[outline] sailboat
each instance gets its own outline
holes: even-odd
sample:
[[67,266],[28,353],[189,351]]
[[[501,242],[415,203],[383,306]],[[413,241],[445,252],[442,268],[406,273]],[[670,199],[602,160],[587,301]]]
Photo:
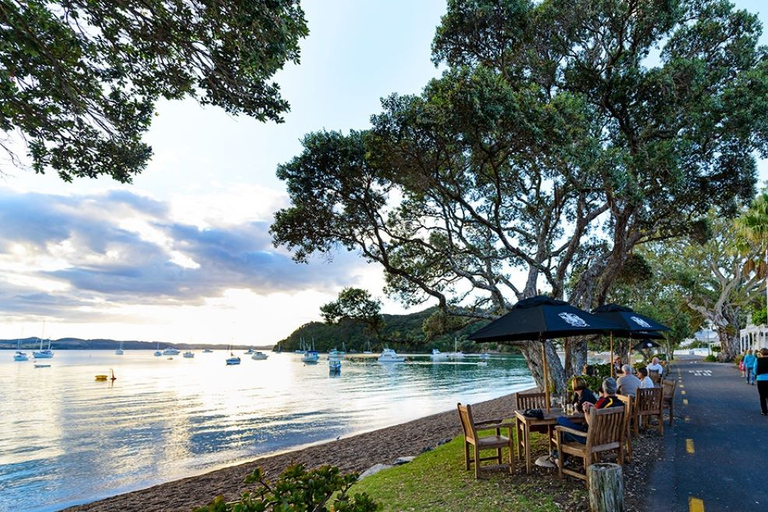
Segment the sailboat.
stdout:
[[28,361],[29,359],[27,353],[20,350],[20,345],[21,339],[17,339],[17,350],[14,355],[14,361],[18,361],[19,362],[24,361]]
[[315,348],[314,341],[314,337],[311,344],[312,348],[305,351],[302,357],[302,362],[307,363],[317,363],[319,359],[319,354]]
[[43,349],[43,340],[44,339],[40,338],[40,350],[36,351],[33,351],[33,357],[36,359],[48,359],[53,358],[54,354],[50,348],[51,344],[50,338],[48,341],[48,345],[47,349]]
[[230,355],[231,356],[226,359],[226,365],[238,365],[242,362],[241,361],[240,357],[234,355],[234,354],[231,350],[231,345],[230,347]]
[[366,348],[363,353],[366,354],[372,354],[371,346],[369,340],[366,345]]
[[123,345],[123,341],[121,341],[118,349],[115,350],[115,354],[118,355],[122,355],[124,354]]

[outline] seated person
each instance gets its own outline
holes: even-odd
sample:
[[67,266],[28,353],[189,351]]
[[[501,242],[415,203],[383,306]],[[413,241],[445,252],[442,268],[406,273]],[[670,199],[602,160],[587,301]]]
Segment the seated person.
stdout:
[[574,401],[574,405],[577,412],[583,412],[583,403],[588,402],[594,404],[597,402],[597,398],[591,390],[587,386],[586,380],[581,377],[573,377],[572,384],[572,388],[575,394]]
[[640,381],[633,373],[633,369],[629,364],[625,364],[622,368],[624,374],[617,379],[618,388],[620,394],[631,396],[636,396],[636,391],[640,386]]
[[639,378],[641,383],[640,387],[641,389],[648,388],[652,388],[656,386],[653,381],[648,375],[648,369],[644,367],[638,369]]
[[614,374],[618,376],[622,372],[622,368],[623,364],[620,356],[615,356],[615,357],[612,363],[613,365]]
[[654,371],[658,372],[659,376],[663,376],[664,368],[660,363],[658,357],[653,357],[651,363],[647,367],[648,372]]
[[[612,407],[624,407],[624,404],[616,395],[618,387],[615,379],[609,377],[604,379],[599,392],[600,397],[595,404],[588,402],[582,404],[584,411],[586,423],[576,423],[567,418],[562,416],[557,418],[557,424],[576,430],[586,432],[592,420],[590,414],[591,409],[600,409]],[[576,442],[586,444],[586,438],[566,432],[561,435],[564,442]],[[558,454],[555,452],[550,459],[553,464],[557,464],[557,460]]]

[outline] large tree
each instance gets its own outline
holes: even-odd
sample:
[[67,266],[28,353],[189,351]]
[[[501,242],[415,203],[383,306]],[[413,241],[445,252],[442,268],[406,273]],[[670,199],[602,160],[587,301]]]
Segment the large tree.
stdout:
[[[498,318],[518,299],[534,295],[542,287],[585,308],[602,303],[633,248],[645,242],[681,236],[699,227],[699,216],[713,207],[727,214],[733,211],[734,199],[752,196],[755,172],[754,152],[768,153],[768,60],[765,49],[756,47],[761,28],[756,17],[719,1],[674,2],[622,1],[547,1],[536,4],[521,0],[451,0],[434,42],[434,59],[450,66],[442,78],[432,81],[419,96],[392,96],[383,102],[383,112],[372,118],[373,127],[365,132],[308,134],[303,153],[278,169],[278,176],[287,182],[292,205],[278,212],[272,230],[275,242],[295,250],[295,258],[301,262],[312,252],[329,252],[340,245],[384,266],[388,293],[411,305],[432,297],[447,314],[472,320]],[[569,344],[571,367],[564,369],[548,342],[547,355],[557,386],[585,362],[586,342]],[[534,377],[541,383],[541,360],[536,346],[521,347]],[[648,56],[657,47],[662,48],[656,60]]]
[[288,61],[299,62],[299,40],[309,32],[298,0],[263,0],[223,2],[212,0],[153,0],[131,1],[85,0],[0,0],[0,131],[0,146],[15,164],[19,164],[18,143],[25,144],[33,169],[40,174],[51,169],[67,182],[76,177],[94,177],[105,174],[125,183],[144,169],[153,151],[140,138],[148,130],[158,98],[178,99],[191,95],[202,103],[218,106],[232,114],[244,114],[260,120],[280,121],[288,106],[271,77]]

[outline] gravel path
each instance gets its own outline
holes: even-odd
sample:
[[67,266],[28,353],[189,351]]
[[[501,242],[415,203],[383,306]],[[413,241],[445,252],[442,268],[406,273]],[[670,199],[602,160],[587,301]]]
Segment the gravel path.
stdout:
[[[281,454],[264,457],[235,466],[121,495],[84,505],[67,508],[67,512],[82,511],[119,511],[123,512],[142,511],[191,511],[194,507],[205,505],[218,495],[222,495],[229,500],[236,499],[245,488],[242,481],[259,465],[267,472],[268,478],[274,478],[291,464],[302,463],[308,468],[328,464],[338,466],[344,472],[361,472],[376,464],[394,462],[398,457],[415,455],[459,434],[461,429],[456,410],[451,410],[406,423]],[[472,405],[476,421],[497,418],[510,418],[515,407],[514,394]]]

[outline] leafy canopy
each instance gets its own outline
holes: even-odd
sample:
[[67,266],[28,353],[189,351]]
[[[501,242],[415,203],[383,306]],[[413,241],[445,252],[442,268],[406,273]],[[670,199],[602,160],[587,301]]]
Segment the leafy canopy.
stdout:
[[14,146],[20,138],[25,143],[34,170],[40,174],[51,169],[66,181],[105,174],[125,183],[144,169],[153,151],[140,139],[150,126],[156,100],[195,97],[201,104],[218,106],[231,114],[244,114],[262,121],[279,121],[288,107],[272,77],[288,61],[299,62],[299,39],[309,34],[299,0],[256,0],[245,2],[221,2],[210,0],[147,0],[140,2],[114,2],[103,0],[0,0],[0,129],[7,135],[0,139],[0,145],[16,164],[20,162]]

